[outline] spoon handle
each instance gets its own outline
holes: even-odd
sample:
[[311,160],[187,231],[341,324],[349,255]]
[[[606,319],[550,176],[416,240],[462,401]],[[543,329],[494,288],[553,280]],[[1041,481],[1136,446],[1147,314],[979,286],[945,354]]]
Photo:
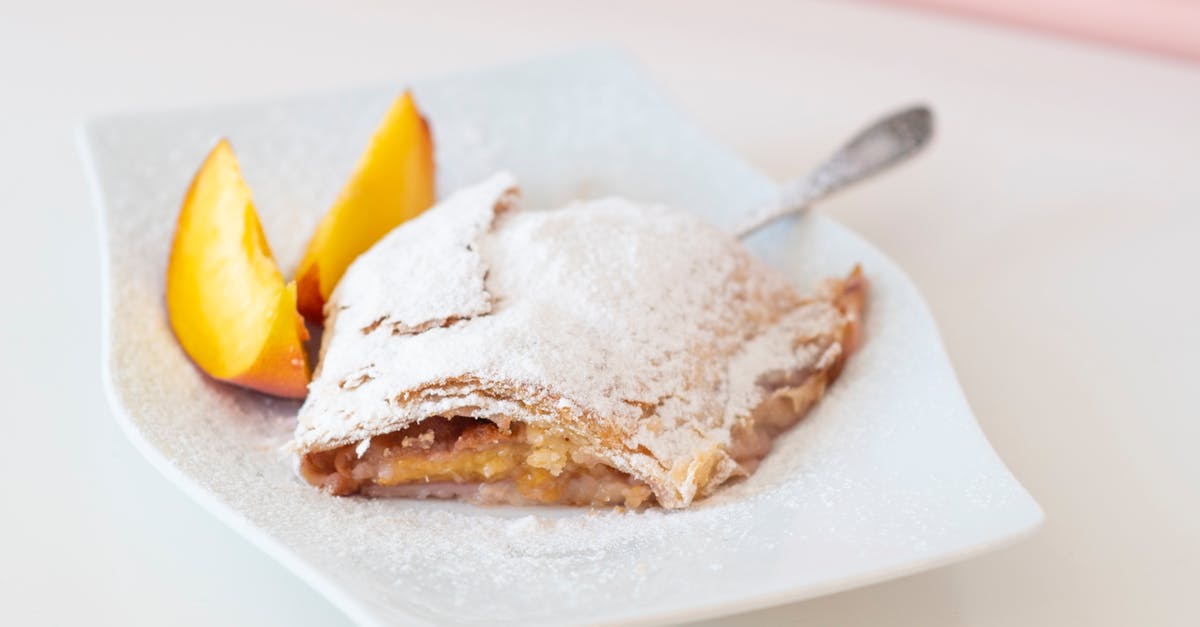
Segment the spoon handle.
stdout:
[[806,176],[783,185],[775,201],[755,211],[734,233],[739,238],[745,237],[772,221],[789,214],[803,211],[816,202],[837,191],[907,159],[920,151],[934,135],[933,112],[926,106],[912,106],[883,117],[858,133],[839,150]]

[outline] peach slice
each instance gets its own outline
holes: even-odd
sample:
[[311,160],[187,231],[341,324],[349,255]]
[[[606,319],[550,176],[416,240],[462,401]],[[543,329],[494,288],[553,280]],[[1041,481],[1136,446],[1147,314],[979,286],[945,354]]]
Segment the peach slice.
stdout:
[[393,103],[369,144],[349,182],[319,224],[302,259],[297,274],[299,311],[310,321],[318,323],[323,320],[323,307],[340,278],[353,260],[395,227],[429,208],[435,199],[433,144],[428,124],[419,111],[410,93],[406,92]]
[[296,312],[296,284],[285,283],[271,253],[236,158],[228,142],[222,139],[212,150],[193,179],[180,212],[169,260],[166,291],[169,319],[180,344],[200,369],[218,379],[278,396],[303,399],[310,374],[303,343],[308,337],[302,318]]

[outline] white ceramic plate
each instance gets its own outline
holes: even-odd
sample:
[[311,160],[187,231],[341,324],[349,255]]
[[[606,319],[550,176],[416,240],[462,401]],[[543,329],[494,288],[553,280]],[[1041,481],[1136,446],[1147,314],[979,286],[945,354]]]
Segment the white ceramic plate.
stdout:
[[[239,155],[270,241],[285,273],[291,272],[316,221],[333,199],[398,85],[237,106],[106,118],[86,125],[84,140],[104,227],[106,353],[103,367],[115,413],[135,443],[167,476],[361,622],[419,624],[657,623],[709,616],[802,599],[926,569],[990,549],[1030,532],[1043,518],[1040,509],[989,447],[967,406],[922,298],[893,262],[832,220],[817,215],[776,225],[751,241],[752,249],[804,285],[862,262],[872,286],[866,344],[812,415],[783,437],[756,475],[683,512],[616,513],[554,508],[482,508],[455,503],[327,498],[297,480],[278,448],[291,431],[296,404],[244,392],[204,378],[180,351],[168,327],[163,301],[164,269],[176,214],[187,183],[216,137],[228,135]],[[442,194],[502,167],[517,173],[530,207],[552,207],[574,198],[613,194],[687,207],[724,226],[772,194],[772,182],[679,118],[626,56],[607,51],[590,51],[507,68],[412,83],[434,127]]]

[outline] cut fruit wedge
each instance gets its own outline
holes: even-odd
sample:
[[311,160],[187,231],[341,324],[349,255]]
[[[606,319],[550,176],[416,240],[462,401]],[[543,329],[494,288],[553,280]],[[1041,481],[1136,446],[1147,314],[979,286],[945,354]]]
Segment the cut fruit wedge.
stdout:
[[392,229],[429,208],[435,199],[433,144],[428,125],[417,108],[411,94],[406,92],[394,102],[369,144],[349,182],[318,226],[301,261],[297,274],[299,311],[310,321],[318,323],[323,320],[323,306],[351,262]]
[[304,398],[310,374],[304,343],[308,336],[302,317],[297,314],[297,292],[295,283],[285,283],[271,253],[236,158],[227,140],[221,140],[212,150],[194,178],[181,209],[170,254],[166,290],[169,318],[177,339],[198,367],[214,378],[281,397]]

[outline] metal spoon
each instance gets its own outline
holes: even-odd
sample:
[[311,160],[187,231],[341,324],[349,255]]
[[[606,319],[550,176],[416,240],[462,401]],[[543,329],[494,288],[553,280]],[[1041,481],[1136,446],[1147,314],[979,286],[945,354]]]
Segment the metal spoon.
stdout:
[[883,117],[860,132],[829,158],[806,176],[783,185],[775,201],[756,210],[734,233],[738,238],[744,238],[773,220],[789,214],[803,212],[816,202],[837,191],[907,159],[920,151],[932,138],[934,130],[933,113],[927,106],[910,107]]

